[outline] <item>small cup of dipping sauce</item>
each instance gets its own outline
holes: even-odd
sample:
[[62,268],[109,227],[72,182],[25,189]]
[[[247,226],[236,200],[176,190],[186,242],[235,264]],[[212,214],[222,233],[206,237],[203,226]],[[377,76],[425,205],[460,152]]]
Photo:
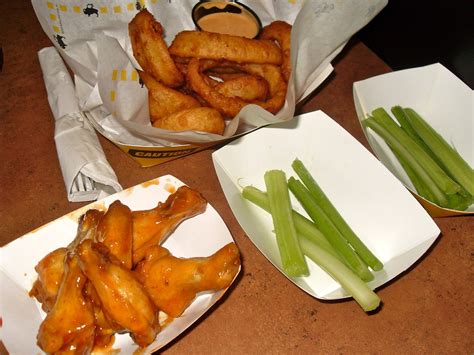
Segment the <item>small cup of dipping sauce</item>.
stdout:
[[250,38],[255,38],[259,33],[262,27],[261,21],[252,9],[247,6],[236,1],[202,0],[192,8],[192,19],[198,30],[238,36]]

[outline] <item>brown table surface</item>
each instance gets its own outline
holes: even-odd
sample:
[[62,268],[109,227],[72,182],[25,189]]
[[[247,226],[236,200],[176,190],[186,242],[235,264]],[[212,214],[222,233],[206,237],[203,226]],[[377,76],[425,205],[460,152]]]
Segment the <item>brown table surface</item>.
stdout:
[[[308,295],[291,283],[268,262],[247,237],[237,222],[226,201],[213,168],[210,149],[151,168],[142,168],[110,142],[100,137],[104,151],[122,186],[126,188],[165,174],[171,174],[200,191],[222,216],[241,251],[243,264],[241,276],[224,299],[201,319],[162,351],[169,354],[196,353],[260,354],[269,353],[329,353],[348,354],[359,353],[416,354],[420,353],[455,354],[472,354],[474,350],[473,334],[474,228],[473,217],[452,217],[434,219],[442,233],[428,253],[407,272],[377,291],[385,303],[380,311],[372,315],[365,314],[354,301],[322,302]],[[1,158],[0,181],[0,246],[5,244],[40,226],[84,205],[68,202],[53,140],[54,125],[36,52],[52,43],[40,27],[29,1],[2,1],[0,8],[0,44],[3,50],[4,62],[0,77],[0,154]],[[353,104],[352,93],[353,82],[392,70],[362,43],[353,40],[334,63],[334,73],[301,108],[301,112],[322,110],[333,118],[368,148],[358,122]]]

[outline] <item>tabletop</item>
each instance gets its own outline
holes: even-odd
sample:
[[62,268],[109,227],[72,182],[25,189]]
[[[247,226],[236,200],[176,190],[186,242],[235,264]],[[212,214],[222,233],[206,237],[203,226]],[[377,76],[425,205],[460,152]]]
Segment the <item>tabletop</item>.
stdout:
[[[324,302],[311,297],[285,278],[255,247],[239,225],[227,203],[214,170],[211,155],[218,146],[150,168],[142,168],[108,140],[99,137],[106,156],[123,187],[127,188],[156,177],[171,174],[202,193],[223,218],[241,252],[243,266],[241,274],[224,298],[195,324],[161,351],[167,354],[241,354],[304,354],[308,353],[335,354],[472,354],[474,350],[473,303],[474,268],[473,217],[435,218],[442,233],[426,254],[406,272],[377,290],[383,301],[382,309],[372,315],[365,314],[353,300]],[[0,247],[30,231],[86,204],[68,202],[54,142],[54,120],[48,102],[37,54],[38,50],[51,45],[51,41],[42,30],[29,1],[2,1],[0,8],[0,43],[3,53],[3,64],[0,74],[0,153],[2,165],[0,169]],[[298,109],[298,113],[322,110],[336,121],[365,146],[369,148],[356,116],[352,94],[353,82],[391,71],[387,65],[355,37],[333,62],[334,72]]]

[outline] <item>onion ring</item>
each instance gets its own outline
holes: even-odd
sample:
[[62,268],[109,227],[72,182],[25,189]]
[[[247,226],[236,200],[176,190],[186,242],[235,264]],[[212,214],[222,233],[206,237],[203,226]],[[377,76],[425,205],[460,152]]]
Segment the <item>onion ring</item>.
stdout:
[[266,100],[269,93],[269,85],[266,80],[259,76],[243,74],[241,76],[219,82],[218,81],[215,87],[216,91],[228,97],[238,97],[247,101],[253,101],[255,100],[262,101]]
[[[190,85],[191,89],[198,93],[208,104],[221,112],[224,116],[235,117],[243,107],[249,104],[256,104],[275,115],[283,106],[286,98],[287,85],[278,67],[268,64],[261,65],[257,64],[247,64],[241,65],[217,61],[201,61],[196,58],[192,58],[188,65],[187,78]],[[239,69],[250,74],[260,76],[269,82],[270,98],[266,101],[246,101],[237,97],[230,98],[218,92],[207,83],[201,72],[205,71],[213,67],[226,66],[226,65],[235,66]]]
[[282,73],[286,81],[288,81],[291,73],[291,32],[292,26],[284,21],[274,21],[268,25],[263,28],[259,36],[259,39],[264,40],[273,40],[277,42],[281,49],[283,53],[283,58],[281,66]]
[[169,48],[170,54],[177,57],[188,58],[198,58],[219,60],[223,59],[240,63],[248,63],[271,64],[280,65],[282,62],[282,52],[278,46],[271,40],[250,39],[236,36],[200,31],[183,31],[178,33]]
[[141,11],[133,18],[128,27],[133,53],[137,61],[141,65],[142,69],[152,75],[155,79],[160,81],[167,86],[175,88],[181,86],[184,82],[184,76],[177,68],[168,51],[168,47],[163,38],[163,29],[160,23],[154,19],[153,15],[145,9]]
[[153,121],[153,126],[157,128],[179,131],[192,130],[216,134],[222,135],[224,133],[225,125],[224,119],[218,110],[208,107],[199,107],[179,111],[154,122]]
[[199,107],[202,105],[195,98],[168,87],[162,84],[149,74],[145,72],[139,72],[140,77],[148,89],[148,100],[150,116],[150,120],[152,123],[169,115],[181,110]]

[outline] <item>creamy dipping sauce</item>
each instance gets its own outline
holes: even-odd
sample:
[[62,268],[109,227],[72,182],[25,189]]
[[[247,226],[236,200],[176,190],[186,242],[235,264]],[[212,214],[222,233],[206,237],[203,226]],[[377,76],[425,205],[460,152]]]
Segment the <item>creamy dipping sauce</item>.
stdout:
[[249,38],[253,38],[259,33],[259,26],[256,20],[251,15],[244,12],[240,13],[241,14],[226,12],[217,12],[215,13],[209,14],[199,19],[197,23],[200,28],[205,31],[240,36]]

